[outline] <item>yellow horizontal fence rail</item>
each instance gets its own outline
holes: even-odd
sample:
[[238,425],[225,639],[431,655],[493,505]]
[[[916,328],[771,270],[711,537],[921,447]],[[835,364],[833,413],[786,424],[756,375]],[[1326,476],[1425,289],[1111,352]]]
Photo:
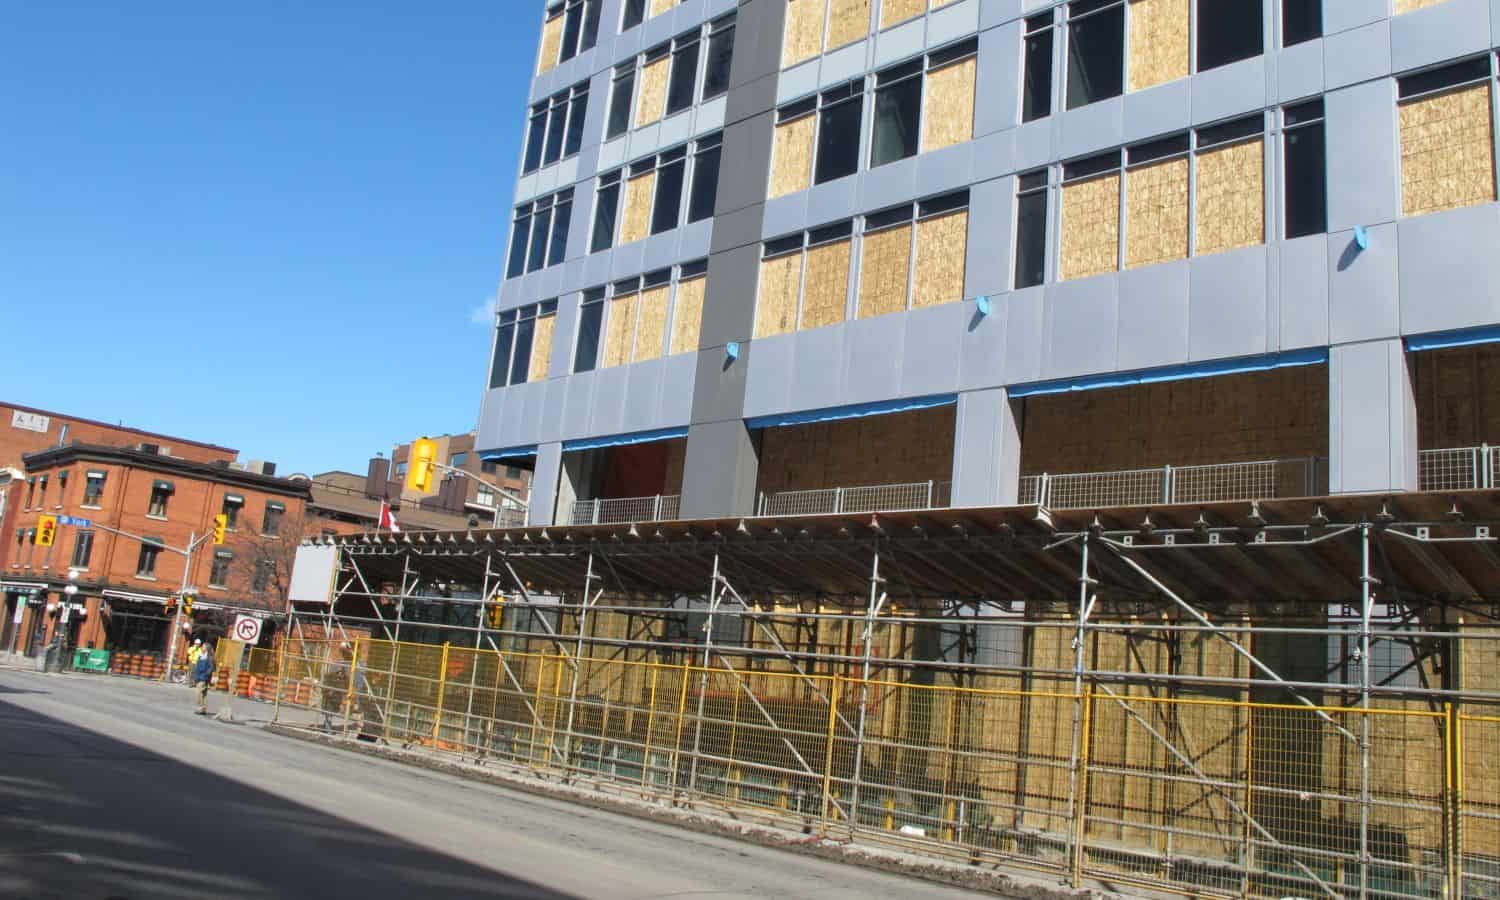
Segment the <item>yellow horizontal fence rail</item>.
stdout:
[[253,653],[247,665],[258,676],[273,674],[276,703],[321,713],[326,725],[349,734],[612,786],[622,792],[741,810],[817,831],[919,847],[926,852],[1213,895],[1257,897],[1500,897],[1500,706],[1376,700],[1370,707],[1259,702],[1248,688],[1092,683],[1076,694],[1070,681],[996,673],[961,683],[949,673],[915,670],[890,679],[768,670],[744,663],[711,665],[398,642],[360,638],[350,641],[287,640],[276,655]]

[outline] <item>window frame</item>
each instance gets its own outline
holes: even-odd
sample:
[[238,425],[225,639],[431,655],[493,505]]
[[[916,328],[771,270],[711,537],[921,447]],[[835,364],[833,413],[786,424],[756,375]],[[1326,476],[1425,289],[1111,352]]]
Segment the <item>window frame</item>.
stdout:
[[1264,56],[1266,52],[1265,29],[1265,5],[1258,0],[1252,3],[1244,3],[1244,0],[1228,0],[1239,8],[1256,10],[1256,14],[1259,18],[1259,32],[1257,36],[1259,43],[1259,48],[1257,52],[1217,62],[1211,66],[1204,67],[1201,60],[1203,43],[1201,30],[1206,22],[1214,22],[1219,17],[1199,14],[1199,5],[1206,0],[1193,0],[1191,30],[1192,28],[1191,47],[1192,60],[1191,73],[1196,74],[1207,72],[1260,56]]
[[[723,132],[719,131],[700,137],[693,142],[690,158],[689,171],[690,183],[685,191],[686,196],[685,224],[712,219],[716,205],[716,198],[722,162]],[[713,182],[708,212],[694,218],[694,207],[699,195],[700,177],[703,171],[704,159],[711,153],[714,157]]]
[[[615,66],[611,79],[609,105],[606,115],[604,140],[608,141],[627,134],[632,130],[633,116],[636,103],[636,87],[640,57],[638,55],[628,62]],[[617,124],[617,119],[623,119],[623,124]]]
[[165,544],[158,538],[153,537],[140,541],[135,577],[141,579],[156,580],[156,567]]
[[[515,207],[509,247],[507,253],[506,280],[519,278],[560,264],[566,259],[568,232],[571,226],[572,206],[575,188],[568,187],[559,191],[541,196]],[[544,235],[538,236],[536,230],[536,216],[547,215],[547,223]],[[560,252],[556,243],[559,238],[562,242]],[[566,211],[566,216],[558,216],[559,211]],[[519,253],[520,271],[516,271]],[[525,244],[518,243],[524,234]]]
[[228,550],[216,549],[213,554],[208,581],[209,588],[228,589],[228,578],[233,560],[233,552]]
[[[604,318],[608,289],[607,285],[583,290],[579,306],[579,322],[574,341],[572,366],[570,371],[576,374],[593,371],[598,368],[599,358],[599,343],[604,334]],[[592,335],[592,348],[588,349],[589,360],[586,366],[581,363],[585,350],[585,329],[583,325],[585,314],[592,315],[597,309],[597,318]]]
[[[76,532],[73,550],[70,556],[69,568],[80,571],[87,571],[91,562],[92,550],[96,533],[89,529],[81,529]],[[82,554],[82,560],[78,559]]]
[[[731,78],[733,56],[736,37],[737,13],[731,13],[707,24],[703,42],[703,68],[699,89],[699,104],[727,94]],[[716,88],[711,94],[708,79],[710,66],[716,41],[727,40],[729,45],[728,58],[724,75],[722,89]]]
[[[1057,84],[1057,59],[1058,49],[1065,41],[1059,37],[1064,26],[1058,22],[1056,8],[1024,18],[1022,25],[1021,75],[1020,80],[1021,97],[1018,110],[1020,123],[1024,124],[1052,116],[1056,111],[1058,97]],[[1047,101],[1043,112],[1027,118],[1027,100],[1030,95],[1028,79],[1031,73],[1031,41],[1040,35],[1045,35],[1048,42],[1046,54],[1046,85]]]
[[[1049,225],[1051,217],[1052,166],[1016,174],[1016,219],[1014,229],[1014,244],[1012,256],[1012,290],[1021,290],[1047,284],[1049,274],[1051,231]],[[1042,197],[1041,246],[1041,264],[1037,279],[1023,284],[1021,279],[1022,225],[1022,201],[1036,196]]]
[[168,514],[169,502],[174,491],[169,482],[158,479],[153,481],[148,503],[147,518],[166,519]]
[[84,493],[80,506],[84,508],[101,508],[108,473],[104,471],[92,470],[86,470]]
[[[1322,13],[1322,0],[1281,0],[1278,4],[1278,21],[1280,28],[1279,36],[1281,48],[1292,47],[1324,37],[1324,25]],[[1287,9],[1289,5],[1295,3],[1301,3],[1303,8],[1311,11],[1310,18],[1315,20],[1316,26],[1314,30],[1289,42],[1287,38]]]
[[264,509],[261,532],[262,536],[279,536],[281,526],[285,513],[285,504],[279,501],[267,500]]
[[[1322,96],[1305,101],[1282,105],[1278,111],[1280,128],[1281,178],[1280,231],[1282,239],[1287,240],[1327,233],[1328,160],[1327,151],[1326,106]],[[1291,138],[1315,130],[1321,132],[1323,164],[1321,183],[1321,227],[1293,234],[1290,219],[1292,208],[1292,183],[1290,167],[1293,155],[1288,142]],[[1296,115],[1305,110],[1308,115]]]
[[[1072,0],[1064,6],[1063,28],[1065,33],[1062,44],[1064,51],[1063,84],[1063,111],[1070,111],[1127,94],[1129,57],[1128,49],[1129,15],[1127,0]],[[1118,8],[1121,19],[1120,38],[1119,44],[1120,58],[1118,91],[1093,98],[1076,104],[1072,102],[1072,84],[1074,29],[1076,23],[1105,15]],[[1087,7],[1081,12],[1074,14],[1074,7]]]
[[[221,514],[226,517],[226,531],[237,531],[239,515],[244,505],[244,499],[238,495],[225,494],[221,504]],[[231,497],[239,497],[236,501]]]
[[[535,324],[541,319],[557,315],[558,299],[550,299],[502,311],[497,314],[495,343],[490,362],[490,390],[528,383],[532,353],[535,347]],[[523,333],[528,326],[532,330],[526,333],[526,353],[523,361],[516,353],[521,345]],[[500,366],[501,336],[507,329],[504,366]],[[497,384],[496,373],[503,370],[506,377]],[[521,378],[517,380],[517,367],[522,367]]]

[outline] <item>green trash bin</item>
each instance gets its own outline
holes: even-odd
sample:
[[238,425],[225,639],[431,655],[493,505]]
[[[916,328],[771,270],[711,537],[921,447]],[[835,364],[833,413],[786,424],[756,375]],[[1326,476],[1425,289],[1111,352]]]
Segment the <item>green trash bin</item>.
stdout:
[[107,650],[80,648],[75,650],[72,667],[76,670],[91,672],[108,672],[111,653]]

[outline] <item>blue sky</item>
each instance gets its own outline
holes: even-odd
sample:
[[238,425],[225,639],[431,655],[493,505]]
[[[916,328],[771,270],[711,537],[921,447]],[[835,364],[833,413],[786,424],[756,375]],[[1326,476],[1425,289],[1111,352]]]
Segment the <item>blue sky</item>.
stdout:
[[283,471],[362,470],[369,455],[418,434],[463,431],[476,425],[490,331],[482,309],[498,284],[540,5],[527,0],[204,3],[161,0],[135,3],[58,1],[5,3],[0,26],[0,399],[237,447],[243,458],[275,459]]

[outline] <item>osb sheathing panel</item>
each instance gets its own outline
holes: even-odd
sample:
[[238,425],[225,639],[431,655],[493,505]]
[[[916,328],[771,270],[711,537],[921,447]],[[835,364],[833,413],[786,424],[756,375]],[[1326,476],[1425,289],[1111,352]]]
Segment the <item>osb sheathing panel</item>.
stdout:
[[632,361],[637,362],[659,358],[662,354],[666,338],[667,315],[670,293],[670,285],[664,285],[643,292],[640,296],[637,328]]
[[545,22],[542,37],[538,68],[538,74],[548,71],[556,65],[559,54],[564,21],[564,16],[558,14]]
[[1478,85],[1421,99],[1399,106],[1404,215],[1417,215],[1495,200],[1490,98],[1488,84]]
[[1111,471],[1160,466],[1167,463],[1184,466],[1247,460],[1288,459],[1328,455],[1328,373],[1326,365],[1313,365],[1184,381],[1053,395],[1026,399],[1021,474]]
[[1422,352],[1409,356],[1412,369],[1418,421],[1418,447],[1428,448],[1477,446],[1482,443],[1500,444],[1500,393],[1493,388],[1500,383],[1500,343],[1473,346]]
[[956,63],[930,72],[927,79],[922,141],[922,151],[932,151],[970,140],[973,134],[977,57],[971,57]]
[[676,5],[681,0],[652,0],[650,12],[650,16],[654,16],[659,15],[670,10],[672,6]]
[[668,494],[680,494],[685,464],[686,438],[666,441],[667,460],[663,491]]
[[638,295],[631,294],[610,300],[607,315],[605,345],[602,367],[618,366],[627,362],[631,352],[635,323]]
[[625,210],[621,226],[620,243],[625,244],[644,239],[648,236],[653,195],[656,181],[656,172],[652,171],[632,178],[626,183]]
[[639,128],[662,118],[665,108],[671,57],[667,56],[646,65],[641,71],[638,81],[638,96],[635,117],[635,127]]
[[1059,269],[1059,280],[1075,279],[1117,270],[1120,232],[1119,209],[1120,178],[1116,173],[1089,180],[1065,185],[1062,189],[1062,235]]
[[927,4],[926,0],[881,0],[880,28],[883,29],[915,17],[925,11]]
[[912,226],[904,225],[864,236],[862,243],[857,318],[863,319],[905,310],[909,283]]
[[828,0],[788,0],[782,60],[782,68],[787,68],[821,53],[824,31],[825,15]]
[[945,481],[951,478],[956,406],[951,405],[924,410],[829,422],[766,429],[763,435],[757,489],[768,492],[847,486]]
[[552,351],[556,320],[555,314],[538,319],[535,326],[527,381],[541,381],[547,377]]
[[870,27],[871,0],[831,0],[829,28],[827,47],[833,49],[863,38],[868,35]]
[[1190,50],[1190,0],[1131,0],[1128,8],[1129,28],[1128,90],[1133,91],[1185,77],[1189,74]]
[[1200,153],[1197,162],[1197,213],[1195,223],[1195,253],[1203,255],[1264,243],[1264,141],[1257,139]]
[[1409,12],[1437,4],[1444,0],[1395,0],[1394,9],[1394,14],[1400,14]]
[[809,186],[811,178],[816,115],[808,115],[794,121],[777,125],[774,136],[773,157],[769,196],[774,198],[805,189]]
[[822,327],[844,321],[845,315],[851,246],[851,241],[847,240],[812,248],[807,254],[805,288],[799,328],[805,329]]
[[[1500,755],[1494,751],[1500,744],[1500,703],[1480,704],[1465,704],[1463,712],[1469,717],[1460,721],[1463,760],[1460,785],[1469,816],[1464,821],[1463,849],[1469,854],[1493,856],[1500,845]],[[1500,641],[1470,638],[1460,642],[1459,664],[1462,689],[1468,691],[1493,691],[1500,682]],[[1500,625],[1500,620],[1467,611],[1461,621],[1460,632],[1494,633]]]
[[1126,267],[1130,268],[1187,257],[1188,248],[1189,163],[1186,157],[1153,163],[1131,170],[1126,173]]
[[706,277],[698,277],[678,283],[676,291],[676,298],[670,349],[671,354],[694,352],[698,349],[706,284]]
[[760,338],[789,332],[794,330],[802,270],[801,252],[761,262],[754,338]]
[[964,209],[941,215],[916,223],[916,260],[911,308],[916,309],[961,300],[963,296],[966,265],[968,210]]

